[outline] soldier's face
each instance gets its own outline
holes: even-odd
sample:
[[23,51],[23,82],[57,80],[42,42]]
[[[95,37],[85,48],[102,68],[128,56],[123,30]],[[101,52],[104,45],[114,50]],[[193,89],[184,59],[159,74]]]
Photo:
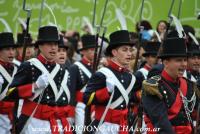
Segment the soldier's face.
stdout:
[[179,76],[181,77],[186,69],[187,67],[187,62],[186,58],[180,57],[176,57],[178,58],[171,58],[163,61],[165,67],[164,68],[169,74],[171,77],[175,79]]
[[200,56],[191,56],[193,57],[189,57],[188,60],[188,68],[198,72],[200,67]]
[[15,55],[15,49],[13,48],[4,48],[0,50],[0,58],[2,61],[12,63],[13,60]]
[[44,43],[43,45],[39,45],[39,49],[40,49],[42,55],[49,61],[54,61],[56,58],[58,50],[58,44],[54,42],[50,42],[52,43]]
[[156,58],[157,60],[156,56],[153,56],[151,55],[147,57],[146,58],[147,63],[151,66],[151,67],[156,64]]
[[85,58],[86,58],[90,61],[92,62],[93,61],[95,48],[88,48],[90,49],[86,49],[81,52]]
[[58,51],[56,61],[58,64],[65,64],[65,63],[67,59],[67,50],[64,48],[59,48]]
[[113,59],[123,66],[129,66],[130,62],[131,62],[131,58],[133,50],[133,49],[132,47],[127,45],[122,45],[124,46],[121,46],[117,48],[112,50],[113,58]]
[[[32,46],[27,46],[26,51],[25,59],[27,60],[31,58],[32,56],[33,58],[34,52],[34,47]],[[18,55],[21,56],[22,56],[23,52],[23,47],[18,47],[20,48],[17,48]]]

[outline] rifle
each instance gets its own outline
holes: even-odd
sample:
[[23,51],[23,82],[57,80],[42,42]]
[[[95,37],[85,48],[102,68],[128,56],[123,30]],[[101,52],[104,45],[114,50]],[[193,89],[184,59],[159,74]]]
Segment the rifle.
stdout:
[[141,47],[142,37],[141,32],[143,31],[143,27],[141,27],[142,16],[144,4],[144,0],[142,0],[141,8],[140,12],[139,25],[140,30],[138,34],[139,34],[139,44],[137,46],[137,50],[136,57],[133,69],[133,73],[134,72],[138,69],[137,68],[139,57],[139,52]]
[[[103,45],[103,39],[105,35],[106,31],[106,27],[104,26],[103,25],[103,20],[105,15],[106,9],[108,2],[108,0],[105,1],[103,12],[100,23],[100,25],[95,25],[95,21],[96,7],[97,0],[94,0],[94,4],[93,17],[92,25],[97,29],[96,34],[95,41],[96,39],[95,44],[95,49],[94,54],[93,67],[92,69],[94,74],[97,69],[100,59],[102,49]],[[85,126],[89,126],[89,125],[91,121],[91,105],[87,106],[86,105],[85,112]],[[105,29],[103,30],[102,39],[100,45],[101,43],[99,51],[98,53],[98,41],[99,35],[101,31],[101,28]],[[89,132],[87,130],[83,133],[88,134]]]
[[[26,9],[26,0],[24,0],[23,3],[23,10],[28,13],[27,14],[26,26],[24,39],[23,46],[22,61],[22,62],[24,61],[26,53],[26,46],[28,38],[29,28],[29,24],[31,15],[31,11],[30,9]],[[14,115],[13,113],[14,118],[12,122],[13,126],[11,132],[13,134],[17,133],[17,132],[16,128],[18,119],[17,118],[17,112],[19,103],[19,99],[17,102],[16,100],[16,103],[13,109],[13,111]]]
[[[137,66],[139,58],[139,52],[141,47],[142,39],[142,35],[143,27],[141,27],[142,16],[144,5],[144,0],[142,0],[141,8],[140,12],[139,25],[140,30],[138,34],[139,34],[139,44],[137,46],[137,50],[135,62],[133,69],[134,73],[137,69]],[[133,124],[129,124],[129,129],[132,125],[132,127],[138,126],[137,127],[139,131],[142,126],[142,111],[143,113],[142,108],[141,102],[139,105],[139,108],[137,108],[141,110],[138,110],[138,113],[133,122]],[[128,108],[129,110],[130,111],[131,107]],[[141,133],[139,132],[141,131],[137,132],[139,134]],[[130,114],[130,112],[128,113]]]
[[23,3],[23,9],[26,13],[27,11],[27,14],[26,27],[24,41],[23,46],[22,61],[23,62],[25,58],[26,52],[26,47],[28,46],[26,46],[28,38],[29,29],[29,25],[31,14],[31,9],[27,9],[26,6],[26,0],[24,0]]
[[[97,29],[96,39],[95,50],[94,54],[93,67],[93,72],[94,72],[96,71],[101,57],[101,53],[103,45],[103,40],[105,36],[105,34],[107,30],[108,29],[104,26],[103,25],[103,21],[105,14],[108,2],[108,0],[106,0],[104,6],[103,13],[101,18],[100,25],[95,25],[95,15],[93,15],[93,27],[96,27]],[[103,33],[101,37],[102,37],[102,40],[101,40],[99,52],[98,51],[98,41],[99,35],[101,31],[101,29],[103,29]],[[95,0],[94,13],[96,12],[96,0]]]

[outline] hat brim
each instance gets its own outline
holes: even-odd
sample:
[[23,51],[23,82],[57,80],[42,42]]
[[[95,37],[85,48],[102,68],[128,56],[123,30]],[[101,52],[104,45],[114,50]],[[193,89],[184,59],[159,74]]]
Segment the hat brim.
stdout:
[[59,48],[63,48],[68,49],[70,47],[66,46],[59,46]]
[[187,57],[187,54],[161,54],[163,55],[158,55],[158,58],[164,59],[169,58],[184,57]]
[[[93,45],[89,45],[91,46],[87,46],[79,49],[77,50],[80,51],[91,48],[95,48],[97,46]],[[98,47],[99,47],[99,46],[98,45]]]
[[157,52],[153,53],[154,52],[149,53],[151,52],[147,53],[149,52],[145,53],[143,53],[142,56],[144,57],[151,56],[149,55],[153,56],[157,56]]
[[200,52],[196,51],[197,52],[188,52],[187,55],[189,57],[196,56],[200,56]]
[[[26,44],[26,46],[34,46],[36,44],[34,43],[30,43]],[[16,44],[16,47],[23,47],[23,44]]]
[[129,42],[123,42],[125,43],[122,42],[120,43],[110,43],[106,49],[105,54],[106,55],[108,56],[112,54],[111,53],[112,49],[114,49],[118,47],[126,45],[130,46],[134,46],[134,44]]
[[17,48],[18,46],[14,44],[15,45],[3,45],[1,46],[0,44],[0,49],[5,48],[9,48],[9,47],[13,48]]
[[45,43],[54,42],[59,43],[59,40],[39,40],[35,42],[35,44],[36,46],[41,45],[43,45]]

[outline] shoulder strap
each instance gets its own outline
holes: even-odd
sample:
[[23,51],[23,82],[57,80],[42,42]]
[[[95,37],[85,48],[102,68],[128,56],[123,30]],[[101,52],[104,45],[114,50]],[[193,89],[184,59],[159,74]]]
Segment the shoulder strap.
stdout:
[[[124,99],[123,98],[121,95],[119,98],[112,103],[110,107],[112,108],[110,109],[114,109],[122,103]],[[127,91],[127,94],[129,94],[133,88],[134,84],[135,84],[135,80],[137,80],[134,78],[136,77],[131,74],[132,78],[131,77],[131,81],[126,91]]]
[[1,64],[0,67],[0,72],[7,81],[10,82],[12,78],[7,71]]
[[16,59],[13,59],[13,63],[18,66],[20,66],[21,62]]
[[65,92],[67,96],[68,102],[70,102],[70,93],[69,89],[67,85],[68,75],[69,77],[69,73],[66,69],[65,72],[65,73],[61,84],[59,92],[56,98],[56,101],[59,99],[63,92]]
[[92,74],[91,73],[82,63],[77,61],[78,62],[73,63],[76,65],[89,77],[87,78],[90,78]]
[[57,64],[56,65],[50,74],[49,72],[45,67],[38,59],[34,58],[33,58],[28,61],[31,63],[36,67],[43,73],[47,74],[48,76],[49,83],[51,86],[55,96],[55,99],[58,94],[58,91],[55,81],[53,80],[56,75],[58,72],[60,68],[60,66],[61,65]]
[[103,73],[106,77],[106,79],[110,79],[109,78],[113,80],[115,84],[121,93],[127,105],[129,101],[129,99],[128,95],[125,89],[122,84],[121,84],[117,78],[110,69],[109,69],[105,67],[104,67],[99,70],[97,71]]
[[11,83],[13,79],[15,74],[16,74],[17,70],[17,68],[18,67],[14,66],[13,74],[12,72],[12,77],[11,77],[4,67],[0,65],[0,71],[1,73],[8,82],[7,86],[6,87],[2,93],[0,95],[0,100],[3,100],[5,97],[8,90],[8,88]]

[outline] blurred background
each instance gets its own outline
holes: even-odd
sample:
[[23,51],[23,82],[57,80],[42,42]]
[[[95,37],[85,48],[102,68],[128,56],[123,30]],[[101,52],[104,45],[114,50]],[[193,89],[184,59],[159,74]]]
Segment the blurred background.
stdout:
[[[86,18],[92,23],[93,10],[94,0],[45,0],[46,5],[43,10],[42,17],[41,26],[45,25],[49,25],[55,24],[54,18],[48,7],[50,7],[55,15],[57,25],[60,31],[64,31],[75,30],[82,34],[83,32],[83,27],[85,24],[84,18]],[[117,20],[115,11],[118,7],[122,11],[126,19],[127,23],[128,30],[135,32],[135,26],[139,19],[140,10],[141,4],[141,0],[109,0],[105,16],[103,23],[108,29],[106,34],[107,36],[112,32],[121,28],[119,21]],[[23,0],[0,0],[0,32],[11,30],[15,35],[22,30],[20,25],[21,21],[26,21],[26,12],[24,12],[22,8],[23,4]],[[168,21],[168,12],[171,4],[171,0],[145,0],[144,5],[144,9],[142,19],[147,20],[151,23],[153,29],[156,29],[156,26],[159,20],[164,20]],[[182,0],[182,6],[180,14],[180,20],[182,24],[186,24],[191,25],[195,29],[197,37],[200,37],[200,29],[199,20],[197,20],[197,15],[200,10],[200,0]],[[30,32],[35,39],[36,37],[39,24],[38,22],[41,6],[42,0],[26,0],[27,4],[26,7],[31,9],[32,12],[30,22]],[[100,24],[101,13],[102,15],[105,0],[97,0],[96,24]],[[173,8],[172,13],[177,16],[179,8],[179,0],[175,0],[175,4]]]

